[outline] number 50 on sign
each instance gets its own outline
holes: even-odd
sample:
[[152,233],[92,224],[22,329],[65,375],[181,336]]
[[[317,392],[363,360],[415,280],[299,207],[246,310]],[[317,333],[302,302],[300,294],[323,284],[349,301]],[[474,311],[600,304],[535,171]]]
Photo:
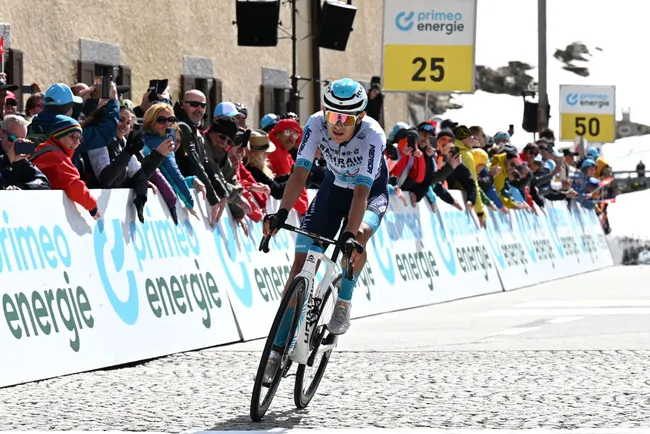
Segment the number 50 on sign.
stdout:
[[384,0],[383,47],[382,74],[384,91],[405,92],[474,92],[474,71],[476,16],[477,0]]
[[615,86],[583,86],[561,85],[560,90],[560,101],[561,141],[573,141],[577,136],[582,136],[590,142],[603,143],[613,143],[615,139]]

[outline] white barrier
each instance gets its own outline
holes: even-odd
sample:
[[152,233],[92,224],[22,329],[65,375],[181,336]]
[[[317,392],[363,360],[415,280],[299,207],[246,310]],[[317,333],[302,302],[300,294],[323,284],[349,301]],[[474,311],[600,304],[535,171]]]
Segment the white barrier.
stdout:
[[[0,265],[0,293],[4,320],[0,325],[0,387],[151,358],[173,353],[266,336],[275,313],[293,256],[294,235],[282,230],[271,243],[271,254],[258,252],[262,224],[250,222],[248,238],[226,213],[213,231],[207,226],[205,202],[197,200],[203,218],[199,221],[179,207],[180,225],[174,226],[162,198],[151,196],[146,208],[146,223],[136,222],[129,190],[96,190],[104,217],[97,223],[59,191],[25,192],[1,192]],[[547,215],[513,211],[509,215],[489,214],[488,231],[477,229],[470,214],[439,201],[435,215],[424,201],[414,208],[393,199],[381,227],[368,246],[368,263],[355,290],[353,316],[357,317],[516,288],[612,265],[612,259],[595,214],[577,207],[570,212],[564,203],[547,203]],[[298,224],[297,215],[292,211],[289,223]],[[270,200],[269,211],[277,207],[277,201]],[[451,193],[462,203],[459,191]]]

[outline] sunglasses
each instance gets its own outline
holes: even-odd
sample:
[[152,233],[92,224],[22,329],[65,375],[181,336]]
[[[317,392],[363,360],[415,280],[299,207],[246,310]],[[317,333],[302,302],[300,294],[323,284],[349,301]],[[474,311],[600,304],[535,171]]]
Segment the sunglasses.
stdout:
[[229,146],[234,146],[234,143],[231,138],[227,136],[224,134],[219,134],[219,138],[224,141],[226,141]]
[[19,138],[15,135],[10,133],[6,130],[3,129],[2,132],[4,132],[7,136],[10,143],[13,143]]
[[204,109],[207,105],[207,103],[205,103],[194,101],[184,101],[184,103],[189,105],[194,108],[198,108],[199,107]]
[[356,125],[359,117],[354,115],[346,114],[330,111],[325,111],[325,117],[328,123],[335,125],[339,123],[346,127],[350,127]]
[[175,123],[177,119],[173,116],[169,117],[165,117],[159,116],[156,120],[157,123],[162,124],[171,123]]
[[17,101],[12,99],[9,99],[5,100],[5,105],[6,105],[14,107],[18,105]]

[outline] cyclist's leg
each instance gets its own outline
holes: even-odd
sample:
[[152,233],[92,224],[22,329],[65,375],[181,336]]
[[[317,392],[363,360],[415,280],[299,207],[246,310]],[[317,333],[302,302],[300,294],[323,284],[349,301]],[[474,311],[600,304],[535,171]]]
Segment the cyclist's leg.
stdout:
[[342,334],[346,332],[350,324],[351,306],[351,300],[355,286],[367,259],[366,245],[368,241],[378,228],[388,207],[388,191],[386,186],[382,187],[380,185],[371,190],[370,196],[368,200],[368,207],[364,215],[363,221],[355,238],[364,248],[363,253],[358,256],[355,262],[352,279],[347,279],[345,275],[346,265],[343,258],[342,266],[343,272],[340,289],[334,313],[328,325],[330,332],[334,334]]
[[[335,237],[341,220],[340,216],[336,215],[336,209],[331,202],[335,202],[337,200],[335,196],[330,194],[335,188],[332,182],[328,182],[327,175],[316,196],[312,202],[301,224],[301,228],[310,232],[331,238]],[[289,278],[285,286],[285,292],[297,274],[301,271],[305,261],[307,253],[312,248],[313,240],[299,233],[296,239],[294,260],[290,271]],[[287,337],[290,328],[295,306],[290,305],[280,327],[275,339],[274,344],[278,346],[283,346],[286,342]]]

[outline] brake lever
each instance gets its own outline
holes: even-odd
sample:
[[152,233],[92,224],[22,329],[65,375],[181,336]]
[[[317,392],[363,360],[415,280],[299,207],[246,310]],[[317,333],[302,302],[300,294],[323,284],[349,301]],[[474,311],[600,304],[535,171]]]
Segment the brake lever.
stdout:
[[271,237],[270,233],[269,235],[266,236],[262,238],[260,245],[258,250],[263,252],[264,253],[269,253],[270,249],[269,248],[269,244]]

